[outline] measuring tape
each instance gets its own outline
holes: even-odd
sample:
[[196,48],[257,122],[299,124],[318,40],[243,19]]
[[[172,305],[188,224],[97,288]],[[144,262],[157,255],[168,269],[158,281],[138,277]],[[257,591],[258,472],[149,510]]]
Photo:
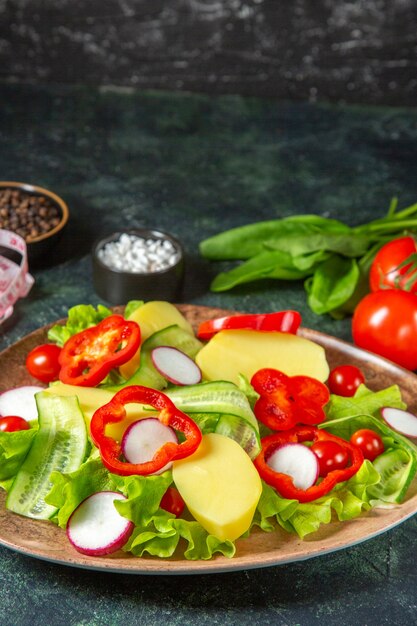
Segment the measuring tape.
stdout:
[[27,249],[25,240],[20,236],[12,232],[6,230],[0,229],[0,246],[18,252],[21,256],[20,264],[15,263],[6,257],[0,255],[0,324],[13,314],[13,306],[18,299],[26,296],[29,292],[34,282],[33,277],[29,274],[28,270]]

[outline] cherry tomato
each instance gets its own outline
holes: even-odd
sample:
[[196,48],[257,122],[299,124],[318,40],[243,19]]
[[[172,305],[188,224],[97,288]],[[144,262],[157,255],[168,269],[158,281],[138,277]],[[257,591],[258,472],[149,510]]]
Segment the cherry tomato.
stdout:
[[350,443],[361,450],[365,459],[372,461],[384,451],[384,445],[382,440],[378,433],[369,429],[360,429],[351,436]]
[[56,344],[44,344],[36,347],[31,351],[29,353],[26,360],[26,367],[31,376],[45,383],[49,383],[58,379],[60,369],[60,365],[58,360],[61,350]]
[[[417,253],[417,248],[415,239],[411,236],[407,236],[392,240],[383,246],[376,255],[371,267],[369,277],[371,291],[389,288],[405,289],[417,294],[417,277],[412,268],[412,264],[416,262],[416,258],[410,258]],[[398,267],[409,258],[410,263],[405,264],[404,267]]]
[[182,514],[185,504],[183,499],[178,490],[174,487],[168,487],[168,488],[161,500],[160,507],[170,513],[178,517]]
[[24,419],[18,416],[5,416],[0,418],[0,432],[13,432],[23,430],[28,430],[30,427],[29,423]]
[[417,351],[415,347],[417,343],[417,295],[405,291],[388,289],[370,293],[360,301],[354,312],[352,323],[352,334],[354,342],[360,347],[382,356],[410,370],[417,370]]
[[323,440],[313,444],[310,449],[318,456],[319,466],[319,475],[322,477],[326,476],[329,472],[338,469],[342,469],[346,467],[349,457],[348,453],[339,443],[329,440]]
[[354,395],[359,386],[365,382],[365,378],[362,372],[358,367],[351,365],[343,365],[334,368],[330,373],[328,380],[328,385],[331,393],[341,396],[350,397]]

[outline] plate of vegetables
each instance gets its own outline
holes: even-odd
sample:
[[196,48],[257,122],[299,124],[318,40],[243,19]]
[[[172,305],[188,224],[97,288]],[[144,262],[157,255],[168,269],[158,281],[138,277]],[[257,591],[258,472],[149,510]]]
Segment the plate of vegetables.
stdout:
[[68,318],[32,333],[0,354],[0,544],[29,556],[81,568],[137,574],[190,574],[222,572],[292,563],[352,546],[393,528],[417,512],[417,470],[415,375],[391,362],[328,335],[302,327],[297,311],[250,315],[200,306],[136,301],[117,309],[82,304],[69,310]]

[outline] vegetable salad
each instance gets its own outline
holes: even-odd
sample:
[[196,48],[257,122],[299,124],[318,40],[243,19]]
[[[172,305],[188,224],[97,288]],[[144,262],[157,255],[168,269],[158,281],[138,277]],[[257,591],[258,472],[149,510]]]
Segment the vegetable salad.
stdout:
[[[218,553],[233,558],[238,538],[247,536],[256,528],[272,533],[277,525],[302,538],[335,519],[344,522],[376,507],[401,504],[417,471],[417,448],[408,437],[392,429],[380,415],[384,407],[406,410],[397,385],[374,392],[367,388],[363,374],[349,371],[345,382],[330,372],[320,347],[296,335],[301,319],[298,313],[243,316],[203,322],[200,337],[174,306],[167,303],[134,301],[127,304],[123,317],[102,306],[79,305],[70,309],[66,323],[50,328],[47,340],[59,350],[47,350],[47,360],[28,354],[27,369],[43,386],[35,389],[36,411],[23,428],[3,426],[4,411],[0,402],[0,486],[7,491],[6,506],[14,513],[58,524],[70,537],[84,537],[86,515],[97,516],[97,508],[84,506],[94,494],[114,493],[112,509],[128,521],[128,532],[106,544],[140,557],[146,554],[164,558],[181,549],[186,559],[209,559]],[[187,359],[201,371],[201,381],[185,385],[181,368],[187,369]],[[155,447],[147,457],[129,458],[130,450],[142,447],[144,438]],[[266,339],[281,342],[268,363],[260,345]],[[154,351],[164,346],[176,351],[161,365],[154,357]],[[74,543],[75,548],[87,554],[107,554],[113,549],[84,548]],[[20,389],[12,389],[2,395],[14,394],[18,411]],[[218,379],[215,367],[220,355],[223,362]],[[142,427],[145,419],[149,425],[147,435]],[[235,349],[241,345],[241,359]],[[165,428],[172,433],[165,440]]]

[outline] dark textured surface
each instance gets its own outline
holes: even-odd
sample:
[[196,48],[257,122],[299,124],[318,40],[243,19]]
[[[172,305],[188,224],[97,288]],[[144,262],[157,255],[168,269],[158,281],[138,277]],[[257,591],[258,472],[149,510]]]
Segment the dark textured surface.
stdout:
[[417,39],[416,34],[417,8],[414,0],[369,0],[365,2],[338,0],[298,0],[291,2],[267,0],[94,0],[73,2],[66,0],[0,0],[0,75],[3,79],[20,81],[82,83],[177,90],[206,91],[210,93],[230,93],[282,98],[378,103],[414,106],[417,92],[416,66],[417,60]]
[[[304,325],[344,338],[350,338],[350,322],[315,317],[306,307],[302,284],[269,282],[223,294],[210,294],[207,285],[218,268],[199,259],[197,246],[200,238],[249,221],[294,213],[317,213],[357,223],[382,215],[392,195],[398,195],[403,206],[416,200],[417,113],[408,110],[355,108],[265,102],[231,97],[218,99],[201,96],[111,93],[82,88],[39,88],[8,85],[0,88],[1,113],[0,118],[0,170],[4,179],[32,182],[50,187],[68,201],[72,218],[59,248],[45,262],[45,267],[32,268],[36,282],[28,299],[20,302],[12,319],[0,329],[3,348],[34,329],[65,315],[68,307],[79,302],[99,302],[92,288],[89,251],[93,240],[119,226],[158,226],[174,233],[184,242],[188,263],[182,301],[250,311],[269,311],[290,306],[302,311]],[[289,566],[231,574],[179,578],[106,575],[52,565],[0,549],[0,623],[9,626],[49,625],[116,626],[131,622],[147,624],[244,624],[378,626],[416,624],[416,575],[414,553],[417,537],[417,524],[414,518],[386,534],[354,548]]]

